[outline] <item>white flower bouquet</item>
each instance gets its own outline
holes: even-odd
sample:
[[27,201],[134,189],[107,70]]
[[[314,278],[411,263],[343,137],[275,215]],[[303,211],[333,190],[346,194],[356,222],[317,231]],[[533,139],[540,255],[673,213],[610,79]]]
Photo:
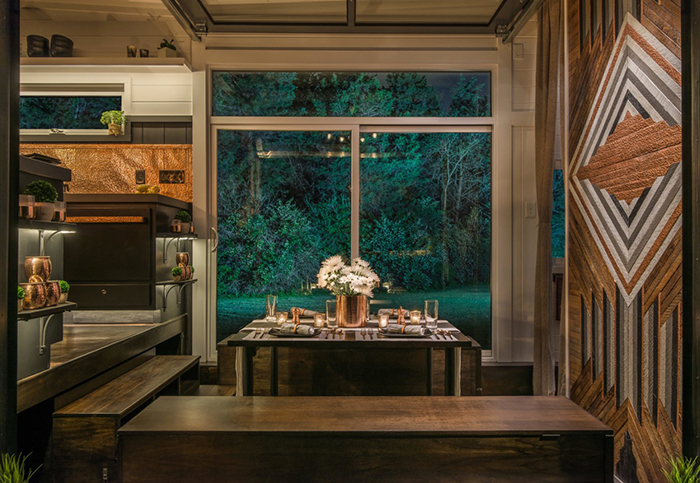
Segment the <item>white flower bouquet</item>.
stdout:
[[326,288],[335,295],[347,296],[364,295],[368,297],[373,297],[373,290],[379,283],[379,278],[375,272],[370,268],[369,263],[360,258],[354,258],[348,266],[344,261],[341,256],[337,255],[329,258],[323,262],[320,270],[318,274],[318,288]]

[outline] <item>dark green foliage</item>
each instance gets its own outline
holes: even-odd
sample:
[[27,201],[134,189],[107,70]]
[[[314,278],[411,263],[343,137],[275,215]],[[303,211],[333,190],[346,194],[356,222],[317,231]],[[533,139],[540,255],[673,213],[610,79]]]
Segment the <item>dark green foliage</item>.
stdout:
[[23,288],[18,286],[18,290],[17,292],[19,301],[20,300],[24,299],[25,295],[25,292]]
[[43,180],[38,180],[30,183],[25,187],[24,194],[28,195],[32,195],[35,197],[35,201],[39,203],[52,203],[56,202],[58,195],[57,191],[51,183]]
[[69,283],[63,280],[62,280],[59,282],[61,294],[62,293],[68,293],[70,289],[70,287]]
[[121,97],[75,97],[21,96],[20,101],[20,129],[102,129],[100,118],[102,112],[110,110],[121,110]]
[[174,51],[176,50],[176,48],[174,44],[174,39],[171,39],[169,42],[165,37],[158,48],[161,49],[165,48],[170,49]]
[[11,454],[3,454],[0,458],[0,483],[27,483],[33,475],[37,472],[39,468],[32,470],[27,470],[24,466],[29,455],[23,457],[21,454],[17,455]]
[[181,276],[183,272],[182,268],[180,267],[174,267],[171,271],[171,272],[174,277]]
[[553,179],[553,208],[551,224],[552,236],[552,258],[563,258],[565,255],[565,192],[563,174],[563,170],[554,170]]
[[692,459],[681,456],[677,456],[669,459],[669,464],[670,468],[668,470],[664,469],[663,471],[666,478],[669,483],[696,483],[700,478],[700,467],[697,463],[697,457]]
[[190,214],[186,211],[182,210],[183,211],[179,211],[175,216],[175,219],[180,221],[184,223],[190,223],[192,219]]

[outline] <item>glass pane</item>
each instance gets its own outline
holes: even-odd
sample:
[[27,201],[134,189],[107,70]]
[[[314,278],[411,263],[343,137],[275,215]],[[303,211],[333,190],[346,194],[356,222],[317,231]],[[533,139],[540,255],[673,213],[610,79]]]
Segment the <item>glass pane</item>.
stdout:
[[212,111],[213,116],[296,116],[341,117],[485,117],[491,116],[491,72],[447,73],[406,72],[388,73],[366,72],[360,73],[334,72],[261,72],[255,73],[215,71],[212,77],[213,106]]
[[350,132],[220,131],[218,139],[218,226],[220,241],[218,249],[217,310],[217,340],[222,340],[265,313],[265,294],[278,294],[278,310],[288,310],[293,306],[323,311],[328,292],[316,291],[312,296],[309,284],[314,284],[322,261],[333,254],[350,255]]
[[120,96],[100,97],[22,96],[20,100],[20,129],[107,129],[100,122],[102,112],[112,110],[121,110],[122,101]]
[[263,3],[253,0],[203,0],[203,5],[216,23],[310,24],[319,24],[346,23],[346,0],[268,0]]
[[391,25],[410,24],[428,25],[433,24],[447,25],[452,24],[488,24],[500,6],[502,0],[471,0],[467,2],[460,0],[357,0],[357,7],[356,20],[358,24],[387,24]]
[[439,317],[450,321],[466,334],[472,336],[486,349],[491,348],[491,304],[490,281],[491,249],[491,133],[367,133],[361,139],[361,197],[360,254],[369,261],[383,282],[383,291],[374,295],[377,302],[386,302],[392,307],[423,310],[424,300],[436,298],[439,302]]
[[552,236],[552,258],[564,258],[565,254],[565,194],[563,170],[554,170],[553,179],[553,207],[551,224]]

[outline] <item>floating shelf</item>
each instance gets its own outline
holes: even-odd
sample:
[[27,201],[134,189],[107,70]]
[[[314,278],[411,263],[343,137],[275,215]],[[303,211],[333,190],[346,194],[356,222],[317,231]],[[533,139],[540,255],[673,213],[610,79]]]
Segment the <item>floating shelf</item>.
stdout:
[[179,285],[185,285],[197,282],[199,280],[197,279],[188,279],[190,280],[178,281],[174,281],[174,280],[158,282],[155,284],[158,286]]
[[53,231],[77,231],[78,225],[74,223],[63,222],[47,221],[32,220],[20,219],[18,222],[18,229]]
[[190,71],[192,70],[190,63],[184,57],[172,57],[168,58],[152,57],[143,58],[137,57],[132,58],[122,57],[22,57],[20,60],[20,65],[25,66],[145,66],[164,66],[183,67]]
[[77,304],[72,302],[66,302],[68,303],[61,304],[54,306],[31,310],[23,310],[19,312],[17,318],[24,321],[36,318],[46,317],[52,315],[69,311],[77,309]]
[[193,238],[197,240],[198,236],[196,233],[191,234],[175,233],[168,232],[165,232],[161,233],[156,233],[156,237],[159,238],[171,238],[175,239],[180,238]]

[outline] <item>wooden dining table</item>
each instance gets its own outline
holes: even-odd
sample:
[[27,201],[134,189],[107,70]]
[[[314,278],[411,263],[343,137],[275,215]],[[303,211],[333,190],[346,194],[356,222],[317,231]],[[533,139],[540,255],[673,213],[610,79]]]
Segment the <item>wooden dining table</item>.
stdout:
[[[223,341],[227,346],[236,348],[236,395],[241,396],[253,396],[254,386],[254,356],[257,349],[264,347],[270,349],[270,395],[274,396],[278,395],[278,364],[277,349],[282,347],[315,350],[352,350],[425,349],[427,370],[426,393],[432,396],[433,353],[434,349],[445,349],[445,395],[460,396],[461,388],[462,350],[475,351],[475,364],[471,364],[476,388],[475,395],[481,395],[481,346],[472,338],[464,334],[446,320],[439,321],[437,330],[432,328],[424,337],[413,337],[406,335],[385,336],[379,332],[376,320],[368,322],[366,327],[359,328],[317,329],[314,337],[286,337],[273,335],[277,323],[261,320],[254,320],[238,332]],[[312,321],[302,319],[301,324],[312,325]]]

